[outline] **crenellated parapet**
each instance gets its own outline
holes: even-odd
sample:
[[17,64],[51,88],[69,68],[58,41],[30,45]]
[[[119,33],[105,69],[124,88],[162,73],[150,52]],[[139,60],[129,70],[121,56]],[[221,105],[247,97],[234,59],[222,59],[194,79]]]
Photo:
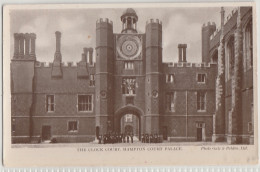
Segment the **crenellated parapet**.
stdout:
[[206,23],[205,25],[205,22],[202,26],[202,35],[201,33],[202,37],[202,62],[206,62],[206,63],[210,62],[209,54],[210,46],[210,38],[212,34],[216,31],[216,26],[215,22],[210,22]]
[[109,24],[113,26],[113,22],[107,18],[99,18],[96,22],[96,24],[99,24],[104,23]]
[[150,19],[146,21],[146,25],[149,24],[157,24],[162,25],[162,22],[158,19]]
[[176,63],[165,63],[163,64],[167,66],[166,67],[172,68],[173,67],[177,68],[175,67],[181,68],[179,67],[187,68],[185,67],[191,68],[189,67],[198,68],[209,68],[214,67],[217,65],[214,63],[189,63],[180,62]]
[[34,33],[14,33],[14,53],[12,61],[13,60],[34,60],[36,59],[35,48],[35,44],[36,34]]

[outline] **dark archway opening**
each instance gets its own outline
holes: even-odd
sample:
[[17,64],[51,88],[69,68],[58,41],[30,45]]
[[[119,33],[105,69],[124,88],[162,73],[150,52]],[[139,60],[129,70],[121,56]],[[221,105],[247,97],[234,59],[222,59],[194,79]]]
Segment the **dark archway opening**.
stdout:
[[[141,132],[142,128],[141,123],[141,116],[142,112],[140,110],[135,107],[129,106],[128,106],[121,109],[116,113],[116,117],[115,126],[116,132],[124,134],[133,134],[136,139],[141,140]],[[133,127],[132,128],[132,129],[129,128]]]

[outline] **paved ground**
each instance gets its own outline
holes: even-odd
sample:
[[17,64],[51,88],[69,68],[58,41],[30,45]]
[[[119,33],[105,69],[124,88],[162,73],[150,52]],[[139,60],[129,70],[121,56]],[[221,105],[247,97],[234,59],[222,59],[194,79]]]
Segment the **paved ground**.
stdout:
[[56,144],[49,143],[31,144],[13,144],[12,147],[15,148],[42,148],[61,147],[121,147],[140,146],[198,146],[213,145],[211,146],[218,145],[227,145],[227,143],[223,142],[214,143],[212,142],[172,142],[154,143],[142,143],[138,141],[133,142],[135,143],[124,143],[106,144],[98,144],[93,142],[89,143],[54,143]]

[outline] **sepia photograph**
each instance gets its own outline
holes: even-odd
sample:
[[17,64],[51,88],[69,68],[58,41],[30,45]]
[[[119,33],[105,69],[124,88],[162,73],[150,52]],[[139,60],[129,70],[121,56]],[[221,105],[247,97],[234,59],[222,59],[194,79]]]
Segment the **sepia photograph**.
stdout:
[[[9,92],[4,110],[4,138],[10,154],[6,151],[7,160],[15,156],[15,151],[36,151],[69,149],[76,150],[71,155],[76,156],[80,152],[103,153],[115,151],[124,156],[131,151],[135,153],[131,158],[147,153],[158,154],[169,154],[178,158],[176,151],[180,154],[186,154],[191,150],[204,151],[202,161],[210,151],[219,151],[220,157],[225,157],[225,153],[232,155],[232,151],[245,155],[243,162],[250,163],[257,163],[257,127],[256,56],[256,33],[254,3],[236,4],[183,4],[174,3],[170,4],[123,4],[113,5],[109,4],[83,5],[6,5],[4,11],[7,16],[4,26],[5,37],[4,62],[5,68],[4,89]],[[210,161],[209,164],[226,161],[232,163],[241,162],[231,158],[223,159],[217,161]],[[148,165],[155,162],[146,158]],[[119,165],[132,163],[122,161]],[[163,163],[171,164],[170,160]],[[13,164],[11,160],[6,164]]]

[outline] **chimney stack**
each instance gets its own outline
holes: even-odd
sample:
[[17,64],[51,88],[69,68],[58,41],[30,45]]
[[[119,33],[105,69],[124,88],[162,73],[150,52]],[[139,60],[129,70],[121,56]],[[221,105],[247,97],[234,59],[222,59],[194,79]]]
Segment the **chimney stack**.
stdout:
[[34,33],[30,33],[31,43],[31,48],[30,55],[35,57],[35,44],[36,34]]
[[63,76],[61,64],[62,60],[62,56],[60,50],[60,44],[61,36],[61,32],[57,31],[55,32],[56,38],[56,51],[54,55],[54,59],[52,67],[52,77],[58,78],[62,78]]
[[89,64],[92,65],[93,65],[93,48],[89,48]]
[[187,44],[178,44],[179,56],[179,62],[187,62],[186,57],[186,52]]
[[221,15],[221,27],[224,26],[225,12],[224,7],[221,7],[221,13],[220,11]]
[[23,58],[24,54],[24,35],[25,34],[21,33],[19,35],[19,45],[20,43],[19,52],[19,56]]
[[183,44],[183,62],[187,62],[186,57],[186,52],[187,44]]
[[19,34],[18,33],[14,33],[14,59],[18,58],[19,54]]
[[57,31],[55,32],[56,38],[56,53],[57,51],[59,54],[60,51],[61,42],[60,44],[61,41],[61,32]]
[[87,59],[85,53],[82,53],[82,57],[81,61],[83,62],[87,62]]
[[24,37],[25,35],[25,55],[28,56],[29,56],[29,51],[30,47],[29,49],[30,39],[30,35],[27,33],[25,33]]
[[179,56],[179,62],[182,62],[182,44],[178,44]]

